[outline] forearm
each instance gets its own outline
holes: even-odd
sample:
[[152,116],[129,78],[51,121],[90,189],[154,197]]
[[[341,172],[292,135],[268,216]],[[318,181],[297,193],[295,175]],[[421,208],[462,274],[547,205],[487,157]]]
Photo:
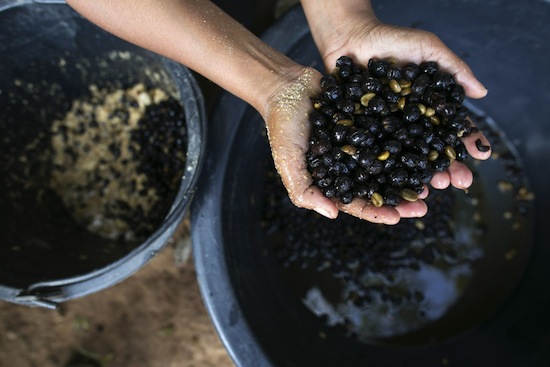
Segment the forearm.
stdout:
[[190,0],[69,0],[66,2],[88,19],[110,32],[128,41],[177,61],[194,70],[250,104],[264,116],[267,112],[270,97],[284,81],[296,77],[301,68],[285,56],[268,46],[209,1]]

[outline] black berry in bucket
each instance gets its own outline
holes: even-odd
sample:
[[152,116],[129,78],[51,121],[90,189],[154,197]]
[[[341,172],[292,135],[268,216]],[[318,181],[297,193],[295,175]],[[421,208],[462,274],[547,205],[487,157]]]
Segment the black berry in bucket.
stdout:
[[419,65],[412,63],[400,65],[391,60],[370,59],[366,67],[355,63],[350,57],[342,56],[337,61],[334,73],[323,76],[320,83],[321,91],[312,101],[313,107],[309,115],[309,120],[312,126],[306,157],[309,171],[315,183],[327,197],[335,197],[345,204],[349,203],[355,198],[364,197],[377,207],[384,205],[397,206],[402,200],[416,201],[423,188],[431,179],[435,173],[446,171],[454,160],[463,161],[469,155],[460,139],[478,130],[467,119],[469,111],[463,105],[465,95],[463,87],[456,82],[451,74],[441,70],[436,62],[426,61]]

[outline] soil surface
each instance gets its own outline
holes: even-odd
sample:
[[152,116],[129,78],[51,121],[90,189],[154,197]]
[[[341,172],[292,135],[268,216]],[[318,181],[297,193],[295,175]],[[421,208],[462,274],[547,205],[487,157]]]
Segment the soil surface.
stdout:
[[34,308],[0,302],[0,366],[25,367],[129,367],[133,366],[158,367],[228,367],[234,365],[220,342],[201,300],[192,259],[188,259],[182,266],[178,260],[179,255],[175,246],[169,245],[148,264],[135,274],[118,285],[83,298],[63,303],[58,311]]

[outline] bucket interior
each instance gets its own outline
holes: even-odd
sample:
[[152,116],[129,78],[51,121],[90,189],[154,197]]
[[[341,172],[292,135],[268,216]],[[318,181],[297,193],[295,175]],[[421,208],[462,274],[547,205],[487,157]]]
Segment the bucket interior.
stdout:
[[[177,83],[187,77],[176,64],[106,33],[64,5],[42,5],[33,4],[12,7],[0,12],[0,106],[0,156],[2,160],[0,167],[0,260],[0,284],[15,288],[25,288],[34,283],[80,276],[105,267],[121,259],[144,243],[144,239],[108,238],[85,228],[75,220],[56,192],[49,185],[53,164],[46,156],[51,140],[53,122],[64,118],[75,100],[89,97],[92,84],[98,89],[113,90],[130,88],[141,82],[146,88],[159,88],[188,108],[194,97],[191,91],[181,92],[185,83]],[[157,206],[154,216],[143,218],[152,222],[151,236],[168,215],[178,190],[177,186],[174,191],[166,194],[162,206]],[[198,149],[198,142],[191,142],[192,149]],[[198,111],[183,111],[195,115]]]
[[[533,81],[547,86],[550,79],[535,72],[544,68],[549,51],[538,32],[548,24],[529,24],[533,20],[510,5],[476,3],[475,20],[471,19],[473,2],[457,2],[452,5],[426,0],[415,9],[404,2],[390,6],[380,3],[374,5],[380,18],[391,23],[412,27],[418,25],[442,35],[443,40],[465,59],[490,91],[486,99],[468,101],[468,107],[479,120],[493,145],[494,157],[485,162],[471,164],[475,183],[468,194],[449,188],[457,203],[451,212],[457,237],[474,230],[480,235],[470,240],[483,255],[471,262],[471,273],[459,295],[440,316],[406,332],[372,336],[365,341],[349,335],[346,329],[327,325],[326,315],[305,302],[308,290],[322,281],[320,274],[295,267],[289,270],[282,265],[275,250],[285,234],[271,230],[264,216],[273,189],[267,176],[272,169],[271,157],[261,117],[251,108],[228,96],[222,99],[213,116],[213,122],[222,128],[210,134],[212,145],[210,163],[205,170],[211,186],[202,186],[193,207],[193,236],[199,280],[206,303],[222,338],[237,364],[271,366],[365,366],[489,365],[510,366],[545,366],[550,360],[550,318],[547,313],[550,302],[550,293],[545,285],[550,276],[546,262],[550,252],[544,209],[550,201],[546,188],[549,184],[547,155],[550,130],[547,125],[549,91],[532,89]],[[295,8],[274,26],[263,39],[301,64],[325,70],[300,8]],[[517,179],[535,196],[518,199],[517,190],[507,191],[502,184]],[[320,220],[316,226],[301,228],[305,239],[326,225]],[[532,33],[522,41],[512,35],[517,27],[528,28]],[[473,21],[489,28],[483,39],[471,26]],[[503,14],[516,14],[515,22],[502,24]],[[493,39],[509,40],[510,48],[503,47]],[[474,214],[468,204],[475,196],[477,207]],[[547,4],[537,3],[538,11],[550,11]],[[296,257],[301,257],[299,244],[294,248]],[[519,212],[523,225],[514,224]],[[539,48],[540,54],[529,52],[531,48]],[[434,276],[430,286],[439,287]],[[254,352],[245,346],[253,344]],[[380,313],[380,318],[392,316]],[[404,12],[391,11],[396,7]]]

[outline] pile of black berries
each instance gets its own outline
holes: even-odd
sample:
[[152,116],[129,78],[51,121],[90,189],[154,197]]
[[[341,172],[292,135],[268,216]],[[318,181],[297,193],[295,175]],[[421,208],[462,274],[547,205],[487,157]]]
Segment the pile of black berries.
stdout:
[[440,70],[436,62],[427,61],[420,64],[409,63],[401,67],[389,60],[370,59],[366,68],[354,63],[350,57],[342,56],[337,60],[335,71],[321,78],[321,92],[313,101],[313,108],[309,115],[311,133],[306,157],[309,171],[316,185],[321,189],[325,196],[338,198],[344,204],[350,203],[354,198],[367,198],[376,206],[396,206],[403,200],[416,201],[423,188],[432,178],[434,173],[446,171],[453,160],[461,161],[467,158],[468,153],[460,138],[478,130],[466,118],[469,112],[463,105],[465,95],[463,87],[456,82],[451,74]]

